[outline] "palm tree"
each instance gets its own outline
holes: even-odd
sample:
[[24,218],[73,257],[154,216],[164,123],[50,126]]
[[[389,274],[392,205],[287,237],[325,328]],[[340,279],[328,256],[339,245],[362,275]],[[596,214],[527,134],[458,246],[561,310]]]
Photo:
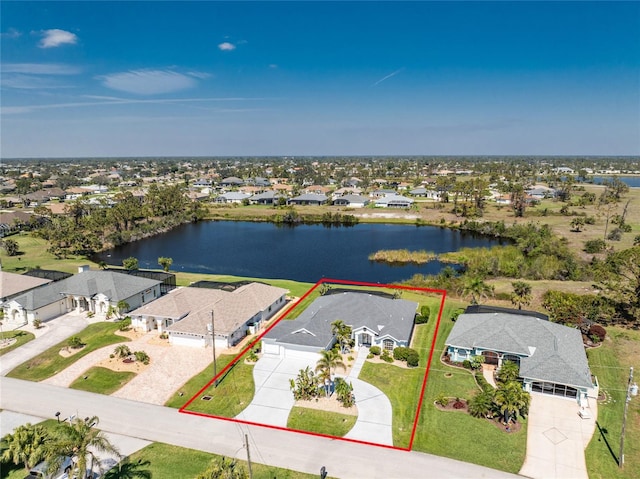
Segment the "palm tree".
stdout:
[[130,306],[126,301],[122,300],[119,300],[117,304],[118,316],[121,316],[122,312],[128,310]]
[[205,471],[197,476],[196,479],[247,479],[247,473],[243,466],[234,459],[231,459],[223,456],[218,459]]
[[147,468],[151,463],[147,460],[138,459],[135,463],[125,459],[108,471],[103,477],[105,479],[152,479],[152,472]]
[[88,469],[92,472],[95,465],[100,463],[97,454],[102,453],[108,453],[119,456],[119,452],[109,441],[102,432],[94,427],[100,421],[96,415],[85,419],[77,418],[70,422],[64,422],[54,429],[53,436],[47,444],[47,458],[55,470],[64,456],[77,456],[77,469],[82,474]]
[[504,383],[512,381],[517,381],[519,374],[519,368],[518,364],[512,361],[507,360],[503,361],[501,366],[497,373],[498,379],[499,381]]
[[486,283],[482,277],[478,276],[474,276],[466,279],[462,288],[462,296],[471,296],[471,304],[478,304],[479,300],[493,294],[494,290],[494,287]]
[[494,401],[499,407],[500,411],[504,416],[504,420],[508,423],[512,418],[515,423],[518,415],[523,417],[527,414],[530,402],[530,395],[522,389],[521,384],[515,381],[511,381],[504,384],[496,390],[494,397]]
[[493,398],[493,392],[489,391],[481,391],[471,398],[468,403],[468,410],[471,415],[475,417],[486,417],[490,414],[494,407]]
[[113,353],[119,357],[120,358],[124,358],[130,356],[132,353],[129,347],[125,344],[121,344],[117,346],[116,346]]
[[22,463],[27,471],[45,458],[45,443],[47,440],[47,432],[44,426],[27,423],[16,428],[14,432],[6,435],[2,439],[2,452],[0,459],[3,462],[12,462],[16,465]]
[[531,302],[531,296],[532,288],[530,284],[522,281],[516,281],[512,282],[513,292],[511,295],[511,301],[513,305],[518,307],[518,309],[522,309],[522,306],[528,306]]
[[317,361],[315,371],[318,372],[320,371],[322,375],[331,375],[332,371],[339,367],[346,371],[346,366],[343,361],[341,354],[336,351],[337,350],[324,350],[320,351],[321,358]]
[[331,323],[331,329],[332,333],[335,337],[337,342],[340,346],[341,352],[345,352],[349,346],[351,339],[352,330],[351,327],[346,325],[343,321],[338,319]]

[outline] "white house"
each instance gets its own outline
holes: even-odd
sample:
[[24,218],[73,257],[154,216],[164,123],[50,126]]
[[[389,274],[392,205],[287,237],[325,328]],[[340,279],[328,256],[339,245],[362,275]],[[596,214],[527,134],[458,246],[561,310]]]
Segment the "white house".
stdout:
[[353,208],[363,208],[369,204],[369,198],[362,196],[353,194],[349,194],[336,198],[332,203],[337,206],[343,206]]
[[249,333],[257,332],[266,320],[270,318],[286,304],[287,290],[260,283],[250,283],[242,286],[231,292],[218,289],[187,287],[176,289],[159,299],[131,312],[132,326],[147,331],[156,330],[167,333],[171,344],[203,347],[211,344],[211,330],[212,318],[216,341],[216,347],[225,348],[235,345]]
[[414,202],[413,199],[398,195],[392,195],[380,198],[374,202],[375,207],[390,208],[408,208],[412,206]]

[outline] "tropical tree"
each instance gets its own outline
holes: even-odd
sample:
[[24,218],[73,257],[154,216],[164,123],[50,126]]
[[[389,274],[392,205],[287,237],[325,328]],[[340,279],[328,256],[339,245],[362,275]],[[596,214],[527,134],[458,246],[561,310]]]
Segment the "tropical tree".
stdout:
[[481,391],[474,395],[468,402],[468,411],[472,416],[477,417],[486,417],[490,415],[494,408],[493,397],[493,392],[489,391]]
[[99,421],[97,415],[84,419],[76,418],[70,422],[61,422],[54,430],[51,438],[47,443],[46,448],[47,452],[46,457],[53,469],[58,468],[64,456],[74,456],[78,459],[76,463],[78,471],[93,471],[96,464],[100,469],[100,461],[98,457],[101,453],[107,453],[119,456],[118,450],[111,444],[102,431],[95,428]]
[[633,320],[637,324],[640,317],[640,244],[631,248],[609,254],[606,259],[598,268],[598,285],[603,291],[604,295],[615,303],[624,316]]
[[513,291],[511,294],[511,301],[513,305],[518,307],[519,310],[521,310],[523,306],[528,306],[531,302],[531,298],[532,288],[530,284],[522,281],[516,281],[512,283]]
[[341,368],[346,371],[346,366],[343,361],[341,355],[337,350],[332,349],[330,350],[324,350],[320,351],[321,358],[316,363],[315,371],[321,373],[321,376],[331,376],[332,370],[339,368]]
[[28,423],[16,428],[13,433],[8,434],[3,437],[0,443],[1,451],[0,460],[3,462],[12,462],[16,465],[23,464],[27,471],[45,458],[45,444],[48,438],[46,429],[40,425],[32,425]]
[[216,460],[202,473],[197,476],[196,479],[247,479],[248,475],[244,467],[235,460],[223,456]]
[[121,344],[117,346],[116,346],[113,353],[120,358],[124,358],[130,356],[132,353],[129,347],[125,344]]
[[139,263],[137,258],[133,257],[128,257],[130,258],[125,258],[123,261],[123,267],[128,270],[135,270],[139,269]]
[[480,299],[486,298],[490,295],[493,295],[494,287],[486,283],[482,277],[478,276],[472,276],[464,280],[462,287],[462,296],[466,297],[471,296],[471,304],[478,304]]
[[15,256],[19,254],[19,246],[18,242],[12,239],[4,239],[6,240],[2,240],[2,246],[6,252],[8,256]]
[[162,267],[165,272],[168,272],[173,262],[173,259],[169,257],[159,257],[158,260],[158,264]]
[[122,312],[127,311],[130,307],[130,306],[126,301],[122,300],[119,300],[117,304],[118,315],[121,316]]
[[292,390],[295,400],[310,400],[313,398],[318,396],[318,377],[314,375],[314,373],[308,365],[305,369],[300,369],[295,380],[290,378],[290,389]]
[[504,383],[512,381],[517,381],[519,374],[519,368],[518,364],[512,361],[504,360],[500,368],[497,372],[497,377],[500,382]]
[[530,394],[523,390],[522,385],[516,381],[509,381],[501,385],[496,391],[494,395],[494,403],[498,406],[500,411],[504,416],[504,421],[507,423],[512,420],[516,422],[517,416],[526,417],[530,403]]
[[138,459],[137,461],[132,462],[127,458],[111,469],[102,477],[105,479],[152,479],[152,473],[148,468],[150,461]]
[[344,323],[344,321],[340,320],[336,320],[331,323],[331,330],[336,339],[337,343],[340,347],[342,353],[348,352],[351,342],[352,328]]

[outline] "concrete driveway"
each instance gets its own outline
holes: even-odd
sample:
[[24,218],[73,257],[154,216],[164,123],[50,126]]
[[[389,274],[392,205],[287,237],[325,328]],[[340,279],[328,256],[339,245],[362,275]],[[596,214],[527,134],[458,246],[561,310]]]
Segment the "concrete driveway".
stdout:
[[253,371],[255,386],[255,393],[252,401],[236,418],[242,420],[273,426],[286,427],[289,414],[295,402],[290,387],[290,379],[295,379],[300,369],[304,369],[308,366],[313,369],[315,365],[315,360],[298,358],[282,358],[277,356],[265,355],[256,362]]
[[534,479],[588,479],[584,451],[594,433],[597,414],[597,400],[589,398],[589,403],[592,419],[582,419],[578,414],[580,406],[573,400],[534,393],[531,396],[531,403],[528,422],[526,459],[519,474]]
[[88,326],[89,322],[84,314],[72,313],[68,313],[43,323],[43,327],[36,330],[30,324],[19,329],[30,332],[36,335],[35,339],[4,355],[0,359],[0,375],[4,376],[13,369],[19,365],[43,352],[52,346],[66,339],[82,330]]
[[358,411],[358,417],[355,424],[345,437],[350,439],[354,439],[364,441],[385,445],[393,445],[392,422],[392,407],[388,398],[382,391],[368,383],[358,379],[350,378],[346,378],[352,385]]

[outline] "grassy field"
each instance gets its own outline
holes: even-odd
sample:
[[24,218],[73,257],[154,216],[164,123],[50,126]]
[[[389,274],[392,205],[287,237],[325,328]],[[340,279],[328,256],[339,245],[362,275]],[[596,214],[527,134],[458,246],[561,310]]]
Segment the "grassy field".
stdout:
[[24,331],[18,330],[13,331],[3,332],[2,339],[9,339],[16,338],[16,342],[9,346],[0,349],[0,356],[1,356],[13,350],[30,341],[36,337],[32,333]]
[[7,376],[15,378],[33,381],[41,381],[55,375],[75,362],[93,351],[112,344],[130,341],[125,337],[115,335],[114,332],[118,330],[119,324],[110,322],[93,323],[76,335],[80,338],[85,345],[81,350],[68,357],[63,357],[59,354],[60,350],[67,346],[67,340],[63,341],[55,345],[39,355],[31,359],[12,370]]
[[113,393],[122,387],[136,376],[136,373],[124,371],[118,372],[107,368],[99,367],[92,367],[75,380],[69,387],[75,389],[102,394],[109,395]]
[[[220,456],[194,450],[158,443],[154,443],[133,454],[129,459],[133,462],[140,460],[150,462],[148,468],[152,473],[153,479],[193,478],[208,468],[211,462]],[[284,469],[253,463],[252,470],[254,479],[312,479],[318,476]],[[244,468],[248,471],[246,461],[238,461]],[[259,449],[253,449],[253,454],[259,456]],[[237,447],[241,448],[242,444],[240,442]]]
[[[187,410],[200,412],[213,415],[232,418],[239,414],[252,400],[255,390],[252,371],[254,365],[246,364],[241,358],[232,369],[222,378],[217,387],[212,385],[203,392],[200,396],[211,396],[212,400],[206,401],[197,397]],[[165,405],[169,407],[180,408],[208,382],[213,376],[213,369],[209,366],[188,381]],[[220,371],[236,357],[232,355],[222,355],[217,358],[217,370]]]
[[301,407],[293,407],[289,415],[287,426],[288,428],[339,437],[346,435],[353,427],[356,421],[357,416],[324,411]]
[[620,436],[622,426],[625,397],[629,374],[629,366],[635,366],[634,371],[637,377],[640,370],[640,332],[613,327],[607,328],[608,336],[602,347],[588,351],[589,362],[592,373],[598,377],[601,392],[606,394],[607,399],[598,403],[598,423],[601,430],[597,429],[585,452],[588,472],[591,479],[600,479],[619,478],[630,479],[640,477],[640,396],[632,397],[628,407],[628,413],[626,425],[624,454],[625,458],[623,470],[618,467]]
[[[526,450],[527,425],[525,420],[518,432],[506,434],[489,421],[476,418],[464,413],[438,410],[434,404],[435,399],[441,392],[450,397],[470,398],[472,394],[479,390],[472,376],[468,371],[444,365],[439,359],[443,349],[445,340],[453,326],[450,316],[451,312],[464,304],[447,300],[436,343],[436,347],[429,375],[413,447],[414,450],[452,458],[514,473],[519,471],[524,461]],[[452,441],[452,435],[458,432],[464,435],[466,431],[473,431],[473,436],[479,440]],[[430,321],[426,326],[425,336],[431,337],[436,322]]]

